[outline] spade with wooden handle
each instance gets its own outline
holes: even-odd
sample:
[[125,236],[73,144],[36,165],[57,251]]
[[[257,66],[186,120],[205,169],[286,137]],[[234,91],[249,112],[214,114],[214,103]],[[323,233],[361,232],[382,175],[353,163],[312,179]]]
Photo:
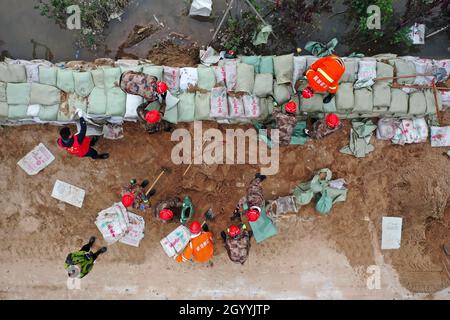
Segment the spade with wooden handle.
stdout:
[[148,195],[153,189],[153,188],[162,176],[164,173],[169,172],[169,169],[167,168],[162,168],[162,171],[161,172],[149,188],[146,192],[145,195],[148,196]]

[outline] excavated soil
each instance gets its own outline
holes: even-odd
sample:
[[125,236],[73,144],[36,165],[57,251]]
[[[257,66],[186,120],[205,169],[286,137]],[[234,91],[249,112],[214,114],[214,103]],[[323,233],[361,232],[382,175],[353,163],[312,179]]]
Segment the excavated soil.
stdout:
[[173,67],[194,67],[200,62],[199,57],[199,50],[198,46],[194,43],[186,44],[178,44],[171,40],[164,40],[155,45],[148,53],[147,59],[151,60],[153,64],[162,65]]

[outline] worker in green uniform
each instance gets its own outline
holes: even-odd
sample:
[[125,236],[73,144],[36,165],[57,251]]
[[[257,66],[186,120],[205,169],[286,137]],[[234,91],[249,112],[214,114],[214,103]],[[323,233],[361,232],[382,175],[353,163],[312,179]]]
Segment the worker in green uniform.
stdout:
[[96,239],[95,237],[91,237],[88,243],[86,244],[78,251],[73,252],[68,255],[65,262],[65,268],[68,272],[69,277],[76,278],[74,277],[82,278],[89,273],[92,269],[95,262],[99,255],[106,252],[108,248],[103,247],[94,253],[90,250]]

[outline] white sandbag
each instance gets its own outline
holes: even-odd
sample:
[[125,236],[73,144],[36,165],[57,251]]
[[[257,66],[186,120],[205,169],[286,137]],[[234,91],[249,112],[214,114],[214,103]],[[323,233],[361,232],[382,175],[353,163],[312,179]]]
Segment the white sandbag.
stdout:
[[292,86],[295,91],[295,84],[299,79],[303,78],[304,75],[306,71],[307,64],[307,60],[305,56],[294,56],[293,58],[293,62],[294,66],[293,73]]
[[206,17],[210,16],[212,9],[212,0],[193,0],[192,3],[189,14],[191,16],[206,16]]
[[445,110],[445,109],[450,107],[450,91],[439,91],[441,97],[443,109]]
[[382,217],[382,237],[381,248],[382,250],[393,249],[398,249],[400,248],[402,228],[402,218],[396,217]]
[[430,136],[431,146],[434,147],[450,147],[450,126],[440,127],[431,126],[430,129]]
[[188,228],[182,225],[180,225],[173,231],[168,235],[161,240],[160,242],[166,254],[170,257],[172,257],[182,252],[190,240],[191,236],[190,232]]
[[444,59],[442,60],[433,60],[433,61],[435,68],[443,68],[445,69],[447,74],[444,80],[442,81],[446,81],[449,78],[450,74],[450,59]]
[[178,92],[180,87],[180,70],[179,68],[175,68],[164,66],[163,80],[165,81],[168,86],[170,91],[174,92]]
[[34,175],[38,173],[49,165],[55,158],[51,152],[47,149],[43,143],[41,143],[34,148],[21,159],[17,164],[29,175]]
[[358,72],[360,58],[344,58],[343,59],[345,66],[345,71],[341,78],[339,82],[350,82],[354,83],[356,81]]
[[306,55],[306,68],[309,69],[316,61],[320,59],[321,58],[312,55],[308,55],[307,57]]
[[230,91],[234,90],[237,80],[237,61],[233,59],[231,60],[225,60],[224,66],[225,74],[225,80],[227,89]]
[[245,112],[245,116],[249,118],[256,118],[260,116],[261,114],[260,102],[258,98],[258,97],[250,95],[244,95],[242,98]]
[[190,85],[191,86],[196,86],[198,82],[198,73],[196,68],[187,67],[185,68],[180,68],[180,90],[184,91],[188,89]]
[[133,119],[137,118],[137,114],[136,110],[138,106],[142,104],[144,100],[141,96],[129,94],[127,94],[126,97],[126,111],[124,117],[124,118],[129,119]]
[[408,98],[409,100],[408,94],[406,94],[403,90],[399,89],[391,88],[391,104],[389,110],[392,113],[399,115],[404,115],[408,113]]
[[242,99],[238,97],[228,96],[229,118],[240,118],[245,117],[244,107]]
[[99,230],[107,244],[110,245],[116,242],[126,235],[128,230],[129,224],[128,212],[122,203],[118,202],[113,204],[112,206],[99,212],[95,222],[95,224]]
[[211,102],[210,117],[213,118],[219,117],[225,118],[223,117],[228,117],[229,114],[228,110],[227,97],[227,92],[225,87],[216,87],[211,90]]
[[391,140],[394,136],[397,129],[399,128],[400,124],[400,120],[395,119],[391,118],[383,118],[378,121],[376,135],[377,139],[382,140]]
[[220,86],[225,86],[226,84],[226,76],[225,67],[223,66],[213,66],[213,68],[216,80],[216,84]]
[[37,117],[39,114],[40,109],[40,105],[38,104],[32,104],[34,105],[29,105],[27,111],[27,116],[33,117]]
[[125,244],[130,245],[135,247],[139,247],[140,241],[144,238],[145,222],[142,217],[131,212],[127,212],[128,216],[128,220],[129,222],[126,233],[123,237],[119,239],[119,242]]
[[[416,71],[417,74],[432,74],[433,72],[433,61],[430,59],[420,59],[413,61]],[[433,76],[417,76],[415,79],[414,84],[421,85],[431,85],[434,78]]]
[[80,208],[82,207],[83,202],[85,194],[85,190],[82,189],[62,181],[56,180],[51,196],[59,200]]
[[373,79],[376,78],[377,74],[376,68],[377,64],[376,60],[360,60],[359,63],[358,74],[356,83],[354,84],[354,88],[358,89],[372,86],[374,83]]

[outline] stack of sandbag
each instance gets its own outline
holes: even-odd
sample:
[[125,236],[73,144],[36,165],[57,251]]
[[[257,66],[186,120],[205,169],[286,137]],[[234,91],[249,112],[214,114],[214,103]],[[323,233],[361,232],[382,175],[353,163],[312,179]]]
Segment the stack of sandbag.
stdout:
[[421,143],[426,142],[428,135],[428,127],[426,122],[424,118],[419,118],[411,120],[407,119],[402,120],[400,125],[397,129],[391,141],[395,144],[400,144],[400,145],[416,143]]

